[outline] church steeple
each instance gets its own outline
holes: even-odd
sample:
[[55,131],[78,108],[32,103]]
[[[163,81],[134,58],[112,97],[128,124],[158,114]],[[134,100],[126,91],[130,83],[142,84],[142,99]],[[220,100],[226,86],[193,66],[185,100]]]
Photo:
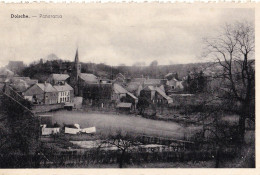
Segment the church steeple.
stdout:
[[76,96],[80,95],[79,92],[80,91],[79,88],[79,78],[81,71],[81,65],[79,62],[78,48],[76,51],[74,65],[72,68],[72,70],[70,78],[70,83],[71,85],[74,89],[74,95]]
[[75,65],[74,69],[76,70],[76,80],[78,80],[78,78],[81,72],[81,64],[79,62],[78,51],[78,47],[76,51],[74,66]]

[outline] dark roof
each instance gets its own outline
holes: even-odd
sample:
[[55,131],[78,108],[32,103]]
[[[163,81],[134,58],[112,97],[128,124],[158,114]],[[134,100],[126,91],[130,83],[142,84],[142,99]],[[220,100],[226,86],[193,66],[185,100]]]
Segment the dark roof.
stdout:
[[79,76],[80,78],[86,82],[91,83],[98,83],[98,78],[93,74],[85,73],[81,73]]

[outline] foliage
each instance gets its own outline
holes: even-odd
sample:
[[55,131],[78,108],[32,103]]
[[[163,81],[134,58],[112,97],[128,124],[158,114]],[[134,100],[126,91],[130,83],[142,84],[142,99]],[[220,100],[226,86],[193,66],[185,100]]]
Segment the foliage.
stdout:
[[194,68],[194,70],[192,74],[192,77],[189,73],[187,80],[187,84],[186,89],[189,93],[195,94],[196,93],[201,93],[205,91],[207,86],[207,79],[205,75],[204,77],[204,73],[202,71],[198,72],[197,69]]
[[[0,153],[3,157],[7,158],[10,156],[25,156],[29,157],[36,154],[38,149],[39,123],[38,119],[29,111],[25,108],[30,108],[30,103],[24,103],[25,106],[21,105],[21,103],[17,103],[9,98],[2,98],[1,111],[2,117],[0,130],[1,138]],[[16,167],[22,165],[25,167],[29,167],[32,166],[28,159],[22,160],[24,162],[16,162],[15,160],[11,161],[11,159],[5,165],[4,160],[0,161],[2,162],[1,167]]]
[[137,106],[137,110],[138,109],[140,114],[143,115],[144,115],[144,113],[145,109],[149,107],[149,100],[148,102],[147,98],[143,97],[140,96],[138,100]]

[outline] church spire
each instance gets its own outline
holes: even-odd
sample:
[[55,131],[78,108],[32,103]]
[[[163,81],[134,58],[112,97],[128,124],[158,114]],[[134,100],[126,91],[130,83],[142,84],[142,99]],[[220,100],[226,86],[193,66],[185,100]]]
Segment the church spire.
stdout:
[[78,49],[77,47],[75,58],[75,65],[78,65],[79,63],[78,53]]
[[76,78],[78,81],[78,78],[81,72],[81,66],[79,62],[78,49],[77,47],[75,58],[75,64],[74,62],[75,66],[76,74]]
[[79,95],[79,77],[81,73],[81,65],[79,61],[78,48],[77,48],[75,56],[74,66],[72,70],[71,79],[71,84],[74,89],[74,95],[77,96]]

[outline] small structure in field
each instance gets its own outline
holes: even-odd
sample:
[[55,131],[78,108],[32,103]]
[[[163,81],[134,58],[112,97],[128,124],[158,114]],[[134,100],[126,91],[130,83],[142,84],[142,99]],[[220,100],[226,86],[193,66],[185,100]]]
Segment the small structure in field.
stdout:
[[42,126],[42,136],[47,136],[60,133],[60,128],[57,124],[55,127],[55,125],[51,127],[49,127],[45,124],[43,125]]
[[96,127],[90,127],[88,128],[84,128],[79,131],[82,133],[91,134],[96,133]]
[[96,133],[96,127],[83,128],[81,129],[79,124],[76,124],[72,125],[66,125],[65,128],[65,134],[74,134],[74,135],[79,133],[83,133],[90,134]]
[[65,125],[65,132],[64,130],[65,134],[71,134],[75,135],[79,133],[80,131],[80,126],[77,124],[73,124],[75,125]]

